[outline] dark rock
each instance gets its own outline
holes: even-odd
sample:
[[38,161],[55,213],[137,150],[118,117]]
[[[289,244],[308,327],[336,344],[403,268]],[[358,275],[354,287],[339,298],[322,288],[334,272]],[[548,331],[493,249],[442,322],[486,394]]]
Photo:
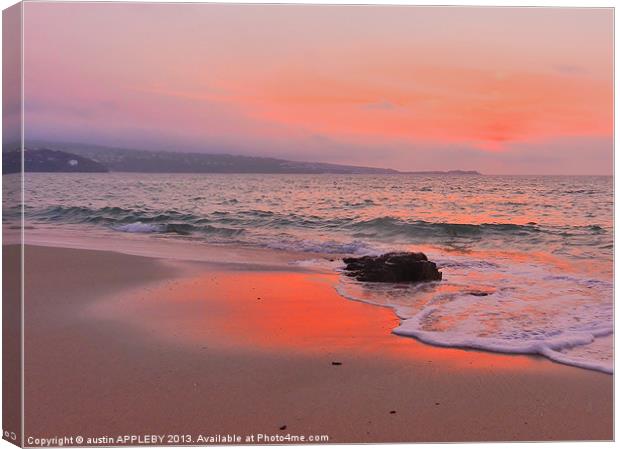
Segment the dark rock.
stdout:
[[425,254],[421,253],[399,252],[397,253],[388,253],[378,256],[369,256],[344,258],[346,274],[360,281],[369,282],[414,282],[437,281],[442,279],[442,274],[437,268],[436,264],[428,260]]
[[284,425],[278,428],[281,430],[284,430],[288,427],[286,425]]
[[342,362],[333,361],[331,364],[335,366],[339,366],[342,365]]

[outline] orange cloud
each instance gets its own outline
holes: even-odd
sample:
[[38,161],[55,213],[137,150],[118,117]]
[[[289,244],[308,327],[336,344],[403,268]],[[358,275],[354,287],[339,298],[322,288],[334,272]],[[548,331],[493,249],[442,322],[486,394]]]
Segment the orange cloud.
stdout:
[[230,99],[250,114],[268,120],[303,127],[314,132],[350,139],[374,139],[427,140],[443,142],[465,142],[489,149],[500,149],[504,143],[573,135],[588,136],[610,135],[612,131],[612,83],[584,76],[554,72],[531,73],[522,71],[507,73],[485,70],[447,67],[419,67],[392,74],[391,79],[397,82],[383,84],[375,79],[338,79],[295,70],[278,74],[258,85],[248,87],[247,80],[238,86],[229,83],[229,89],[238,93]]

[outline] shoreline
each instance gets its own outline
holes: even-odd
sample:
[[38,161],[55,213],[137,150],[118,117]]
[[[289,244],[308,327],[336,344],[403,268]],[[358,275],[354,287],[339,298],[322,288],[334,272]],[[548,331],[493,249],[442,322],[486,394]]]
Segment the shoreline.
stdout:
[[[339,254],[304,251],[296,251],[238,244],[218,243],[208,243],[201,241],[184,240],[181,236],[161,237],[157,234],[120,232],[91,225],[77,233],[75,229],[45,228],[33,228],[25,227],[25,245],[47,247],[112,252],[132,256],[183,262],[196,262],[229,265],[272,267],[292,267],[291,262],[316,258],[328,259],[340,256]],[[5,244],[19,244],[21,234],[14,229],[8,228],[10,238]]]
[[557,364],[541,357],[435,347],[390,333],[398,319],[391,311],[340,297],[332,287],[333,275],[292,267],[264,267],[165,260],[99,251],[26,245],[26,322],[31,321],[26,330],[26,435],[77,434],[104,435],[130,433],[208,433],[329,434],[331,442],[599,440],[613,439],[613,375]]
[[[184,265],[185,270],[191,263],[205,263],[231,270],[305,272],[337,275],[330,265],[334,259],[340,259],[347,254],[321,253],[227,244],[201,243],[194,247],[190,242],[175,238],[171,239],[166,238],[162,239],[136,234],[109,235],[105,234],[86,237],[76,236],[74,232],[55,229],[50,233],[48,229],[36,231],[27,228],[28,241],[27,245],[60,248],[102,251],[155,259],[165,261],[173,265]],[[559,354],[547,355],[542,351],[531,351],[515,352],[508,350],[499,350],[477,345],[455,345],[431,341],[406,333],[397,332],[405,322],[398,318],[393,328],[393,334],[405,339],[411,339],[428,346],[496,354],[541,357],[571,367],[591,370],[613,375],[613,371],[588,362],[578,363],[563,361]],[[339,298],[371,305],[373,307],[387,307],[396,318],[399,314],[393,306],[366,302],[341,291],[333,282]],[[613,334],[601,338],[613,338]]]

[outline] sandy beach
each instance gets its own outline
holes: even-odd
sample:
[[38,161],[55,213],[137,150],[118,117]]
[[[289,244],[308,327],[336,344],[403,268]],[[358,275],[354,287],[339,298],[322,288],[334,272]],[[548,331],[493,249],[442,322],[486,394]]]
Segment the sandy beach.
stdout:
[[[327,435],[330,442],[403,442],[518,440],[612,440],[612,375],[558,364],[542,358],[433,347],[390,333],[398,321],[391,310],[344,299],[333,290],[335,275],[291,267],[185,262],[90,250],[27,246],[25,250],[25,330],[25,436],[38,438],[72,434],[93,438],[130,434],[144,435],[181,434],[193,438],[223,434],[314,435]],[[17,247],[5,246],[4,251],[15,251]]]

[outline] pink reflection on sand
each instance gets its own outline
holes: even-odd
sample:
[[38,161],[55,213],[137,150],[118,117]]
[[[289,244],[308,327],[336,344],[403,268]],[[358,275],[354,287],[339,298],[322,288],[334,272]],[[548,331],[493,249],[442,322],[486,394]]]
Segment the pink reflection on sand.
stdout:
[[414,363],[443,363],[456,367],[517,369],[546,366],[542,359],[523,355],[506,355],[451,348],[439,348],[423,344],[413,339],[395,336],[391,332],[400,322],[390,309],[347,300],[336,293],[333,287],[337,279],[334,275],[281,272],[206,272],[201,275],[163,284],[148,290],[140,289],[99,303],[88,312],[92,318],[124,321],[152,337],[176,343],[189,349],[202,347],[234,349],[304,355],[330,355],[341,360],[350,357],[377,357],[407,359]]

